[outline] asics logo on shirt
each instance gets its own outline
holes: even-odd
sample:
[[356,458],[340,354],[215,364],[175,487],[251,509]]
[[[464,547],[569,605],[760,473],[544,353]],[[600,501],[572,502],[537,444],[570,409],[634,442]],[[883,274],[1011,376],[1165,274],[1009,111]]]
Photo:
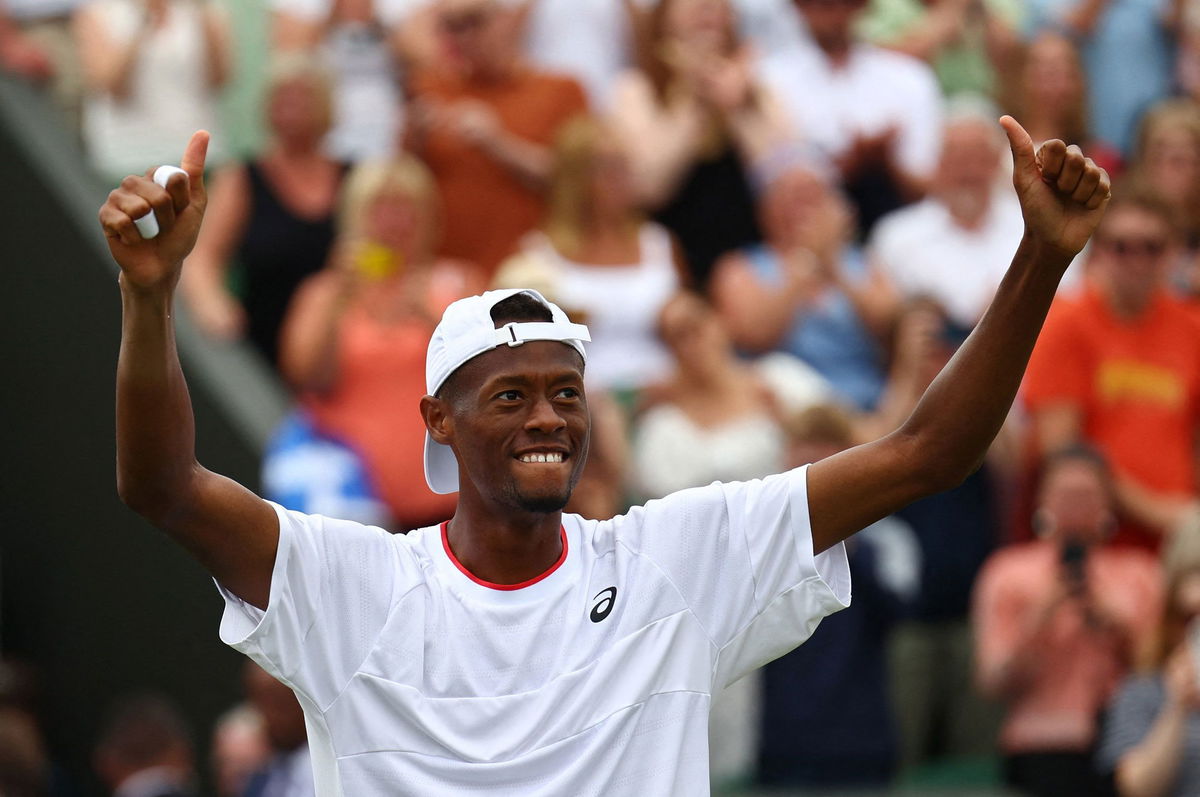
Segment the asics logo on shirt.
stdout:
[[592,622],[599,623],[608,617],[614,607],[617,590],[616,586],[610,586],[597,594],[593,599],[604,598],[594,605],[590,613],[590,618]]

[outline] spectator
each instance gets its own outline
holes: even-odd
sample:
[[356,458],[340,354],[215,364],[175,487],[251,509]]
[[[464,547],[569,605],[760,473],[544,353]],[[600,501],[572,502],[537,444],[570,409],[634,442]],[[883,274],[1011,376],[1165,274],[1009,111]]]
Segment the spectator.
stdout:
[[856,207],[863,230],[868,232],[881,215],[921,196],[937,161],[938,132],[941,128],[941,94],[932,68],[918,59],[862,42],[852,32],[865,7],[867,0],[795,0],[816,46],[779,54],[763,63],[764,76],[785,101],[795,128],[838,166],[842,179]]
[[[334,236],[334,206],[346,167],[324,155],[319,145],[330,124],[330,91],[328,77],[315,61],[299,54],[278,57],[272,62],[266,94],[266,115],[272,138],[260,157],[219,170],[212,182],[210,211],[184,273],[184,295],[201,329],[215,340],[230,340],[245,336],[272,366],[277,366],[280,328],[294,291],[305,278],[323,268]],[[230,272],[235,263],[240,299],[230,290]]]
[[1175,208],[1186,246],[1193,251],[1200,247],[1200,108],[1191,100],[1176,99],[1163,102],[1148,111],[1142,118],[1131,168],[1131,177],[1144,182]]
[[[764,667],[757,781],[766,786],[821,790],[883,788],[893,780],[898,760],[897,730],[891,708],[886,669],[886,647],[890,631],[917,592],[920,554],[913,532],[905,523],[891,516],[861,531],[847,551],[855,590],[854,602],[831,623],[825,622],[804,645]],[[797,467],[830,456],[853,445],[856,437],[851,417],[836,404],[817,404],[786,421],[788,444],[787,467]]]
[[386,158],[394,152],[403,121],[402,68],[410,57],[406,25],[416,7],[426,4],[428,0],[270,0],[273,48],[280,53],[303,52],[326,62],[331,73],[332,121],[324,143],[329,157],[348,162]]
[[521,237],[540,223],[545,211],[545,190],[552,163],[549,147],[564,123],[587,108],[582,89],[574,80],[530,68],[517,53],[517,12],[498,0],[437,0],[436,11],[440,34],[453,70],[442,73],[425,72],[413,83],[417,105],[413,110],[410,141],[432,170],[444,204],[442,255],[478,265],[485,281],[490,281],[501,261],[513,253]]
[[[653,390],[649,407],[635,423],[633,450],[633,484],[638,495],[654,499],[688,487],[706,485],[715,480],[742,481],[757,478],[782,466],[784,452],[779,417],[780,404],[773,398],[769,378],[751,364],[737,358],[723,322],[709,304],[695,293],[683,292],[667,303],[660,316],[660,334],[674,357],[676,367],[668,380]],[[825,382],[813,374],[811,394],[823,396]],[[798,361],[794,367],[812,373]]]
[[193,787],[194,777],[193,748],[190,733],[176,707],[164,698],[152,695],[125,697],[116,703],[108,719],[103,726],[94,753],[94,768],[113,797],[192,797],[197,794]]
[[231,709],[219,717],[214,727],[211,748],[212,771],[217,797],[244,797],[251,778],[256,772],[264,768],[271,751],[263,718],[257,710],[245,703]]
[[630,161],[607,127],[587,117],[570,122],[558,138],[549,194],[549,213],[541,231],[526,236],[520,254],[498,273],[498,287],[522,287],[532,278],[560,303],[585,317],[595,339],[588,347],[587,384],[603,390],[634,392],[660,377],[669,366],[670,356],[655,333],[661,308],[679,290],[681,268],[676,259],[670,234],[657,223],[644,221],[637,212]]
[[[911,504],[894,515],[914,530],[920,550],[920,578],[907,617],[894,628],[889,649],[891,688],[900,736],[901,769],[993,754],[997,714],[971,686],[971,629],[968,617],[971,592],[980,568],[1000,537],[1000,500],[1011,467],[1012,427],[1004,426],[981,467],[958,487]],[[961,333],[935,301],[916,299],[904,305],[898,319],[893,369],[876,417],[860,439],[873,439],[898,427],[962,342]]]
[[[214,4],[175,0],[90,0],[76,11],[73,23],[86,86],[83,119],[84,139],[96,170],[107,180],[118,181],[129,173],[142,173],[145,163],[173,163],[195,129],[216,129],[218,91],[229,79],[231,67],[229,32],[224,17]],[[220,162],[223,155],[219,136],[214,136],[215,151],[210,152],[210,162]]]
[[1154,646],[1150,646],[1144,670],[1126,679],[1108,709],[1104,736],[1097,761],[1105,771],[1114,772],[1117,791],[1122,797],[1185,797],[1200,793],[1200,665],[1197,661],[1197,620],[1200,616],[1200,529],[1194,517],[1174,532],[1162,560],[1166,591]]
[[1166,22],[1169,15],[1169,0],[1030,0],[1028,29],[1032,34],[1047,28],[1056,29],[1079,42],[1089,82],[1089,117],[1098,138],[1127,157],[1132,147],[1139,117],[1152,105],[1170,94],[1173,65],[1173,51]]
[[1111,145],[1095,138],[1092,133],[1088,107],[1088,81],[1075,43],[1068,37],[1055,30],[1043,30],[1027,44],[1017,75],[1013,101],[1013,115],[1021,121],[1037,145],[1047,140],[1058,138],[1081,147],[1085,153],[1112,175],[1119,174],[1123,165],[1121,153]]
[[1121,524],[1116,541],[1157,549],[1162,532],[1173,527],[1196,498],[1196,456],[1193,444],[1200,398],[1200,340],[1193,311],[1167,292],[1166,279],[1179,245],[1174,208],[1156,193],[1132,187],[1114,197],[1094,236],[1088,264],[1088,282],[1080,296],[1056,298],[1033,353],[1024,384],[1025,401],[1031,413],[1038,451],[1046,453],[1083,440],[1099,448],[1113,466]]
[[314,797],[316,792],[303,710],[291,689],[251,661],[246,661],[243,672],[243,681],[247,700],[261,716],[265,733],[273,754],[266,766],[252,777],[243,797]]
[[928,198],[887,216],[878,225],[870,242],[871,258],[901,300],[921,296],[935,299],[944,307],[950,319],[965,331],[972,328],[990,301],[1008,266],[1008,253],[1021,241],[1024,225],[1016,198],[1007,182],[1000,179],[1005,145],[1003,135],[995,125],[993,109],[981,101],[961,98],[951,105],[945,122],[940,155]]
[[1092,754],[1097,738],[1097,718],[1149,630],[1142,620],[1157,611],[1159,594],[1158,574],[1153,559],[1142,551],[1101,545],[1115,527],[1110,477],[1103,459],[1087,448],[1071,448],[1051,455],[1043,463],[1034,521],[1039,539],[1005,548],[990,557],[978,579],[973,610],[976,632],[976,677],[981,691],[1006,703],[1007,713],[999,740],[1007,783],[1023,793],[1041,797],[1104,795],[1107,788],[1093,765]]
[[614,90],[613,125],[632,158],[640,198],[678,238],[695,288],[706,291],[710,273],[717,258],[727,251],[757,241],[760,236],[748,174],[790,143],[791,131],[781,107],[751,69],[751,54],[738,38],[733,10],[728,0],[661,0],[651,11],[639,69],[623,74]]
[[0,72],[12,72],[45,87],[66,116],[69,128],[76,133],[80,127],[80,109],[83,87],[82,72],[71,24],[72,14],[83,0],[0,0]]
[[368,163],[358,166],[348,178],[339,223],[339,240],[330,266],[309,278],[300,288],[286,318],[281,340],[281,369],[320,433],[342,440],[361,455],[378,494],[391,510],[393,530],[407,530],[443,520],[453,513],[454,497],[435,495],[426,488],[422,474],[425,429],[418,413],[397,411],[403,407],[415,408],[425,393],[424,366],[426,345],[443,310],[452,300],[480,291],[476,273],[467,265],[435,257],[439,224],[436,189],[427,170],[409,155],[387,163]]
[[948,96],[964,93],[996,97],[1002,87],[1002,78],[1018,53],[1023,3],[1016,0],[937,0],[927,3],[920,0],[871,0],[866,13],[860,22],[859,31],[865,39],[883,47],[921,59],[934,68],[944,93]]
[[50,786],[50,765],[44,740],[32,716],[19,708],[8,706],[0,706],[0,795],[7,797],[47,797],[52,794]]
[[831,383],[840,399],[860,410],[874,409],[884,386],[883,353],[877,337],[890,322],[891,307],[876,300],[881,291],[870,286],[878,279],[867,267],[861,252],[852,242],[854,218],[845,199],[812,169],[794,165],[768,184],[759,200],[758,211],[765,241],[725,256],[718,264],[711,287],[712,298],[739,349],[757,353],[778,350],[799,357]]

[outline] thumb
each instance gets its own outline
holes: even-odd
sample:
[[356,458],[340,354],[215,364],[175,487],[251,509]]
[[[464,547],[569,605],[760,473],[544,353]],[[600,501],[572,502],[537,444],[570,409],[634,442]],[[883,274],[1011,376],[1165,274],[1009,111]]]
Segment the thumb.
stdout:
[[1000,118],[999,123],[1006,133],[1012,152],[1015,171],[1020,172],[1036,172],[1038,168],[1032,139],[1028,132],[1011,116],[1005,115]]
[[181,168],[188,173],[193,198],[205,196],[205,190],[203,177],[207,152],[211,136],[208,131],[200,130],[193,134],[187,145],[180,162]]

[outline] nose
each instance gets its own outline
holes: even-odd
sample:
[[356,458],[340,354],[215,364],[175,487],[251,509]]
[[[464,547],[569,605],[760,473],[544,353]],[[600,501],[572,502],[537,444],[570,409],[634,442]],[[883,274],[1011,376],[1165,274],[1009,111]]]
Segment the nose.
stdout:
[[535,400],[531,407],[525,423],[526,430],[547,433],[557,432],[565,428],[566,422],[549,399],[543,396]]

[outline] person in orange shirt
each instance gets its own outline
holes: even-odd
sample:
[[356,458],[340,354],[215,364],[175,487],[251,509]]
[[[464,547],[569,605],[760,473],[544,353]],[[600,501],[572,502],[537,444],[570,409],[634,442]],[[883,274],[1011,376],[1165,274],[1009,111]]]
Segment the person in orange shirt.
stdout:
[[545,194],[552,164],[551,146],[564,122],[588,110],[583,89],[572,78],[534,70],[519,57],[519,11],[494,0],[438,0],[435,10],[446,59],[440,70],[428,70],[414,79],[408,144],[432,169],[445,209],[441,255],[479,264],[489,282],[501,262],[513,253],[522,235],[538,226],[546,213]]
[[1092,750],[1097,738],[1097,717],[1153,628],[1145,619],[1156,615],[1161,599],[1161,584],[1155,558],[1139,549],[1101,545],[1114,524],[1111,478],[1105,461],[1093,450],[1078,445],[1052,454],[1044,463],[1034,519],[1040,539],[999,549],[985,564],[975,588],[972,612],[976,635],[975,666],[977,684],[984,694],[1002,700],[1008,709],[999,740],[1008,784],[1032,795],[1103,795],[1105,786],[1092,765]]
[[423,481],[424,425],[415,414],[398,412],[396,408],[416,404],[425,393],[425,352],[437,321],[450,302],[481,289],[476,272],[467,264],[434,257],[438,224],[436,191],[427,169],[410,155],[391,162],[360,164],[350,175],[345,186],[332,265],[303,282],[289,310],[281,336],[280,369],[297,392],[317,432],[349,445],[362,459],[375,492],[389,509],[391,531],[405,531],[448,518],[454,511],[454,496],[432,494]]
[[1180,243],[1172,209],[1155,193],[1136,188],[1116,195],[1096,232],[1088,266],[1088,280],[1080,296],[1055,299],[1031,359],[1022,389],[1032,416],[1037,448],[1043,454],[1084,439],[1099,448],[1113,465],[1121,526],[1115,541],[1157,549],[1161,534],[1171,529],[1196,501],[1196,457],[1194,442],[1200,395],[1200,323],[1183,302],[1168,293],[1167,277]]

